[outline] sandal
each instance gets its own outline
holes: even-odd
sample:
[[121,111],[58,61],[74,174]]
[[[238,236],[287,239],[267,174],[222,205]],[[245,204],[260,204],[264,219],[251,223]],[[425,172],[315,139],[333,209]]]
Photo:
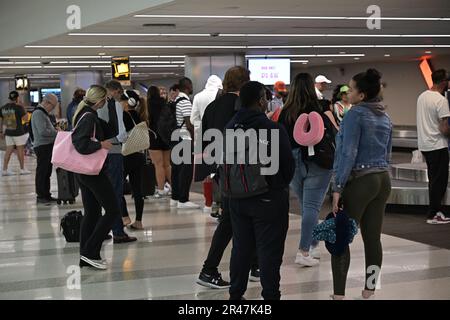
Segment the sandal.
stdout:
[[144,230],[144,227],[138,227],[133,224],[128,225],[129,228],[133,230]]
[[122,217],[123,225],[126,226],[130,225],[131,223],[131,219],[128,217]]

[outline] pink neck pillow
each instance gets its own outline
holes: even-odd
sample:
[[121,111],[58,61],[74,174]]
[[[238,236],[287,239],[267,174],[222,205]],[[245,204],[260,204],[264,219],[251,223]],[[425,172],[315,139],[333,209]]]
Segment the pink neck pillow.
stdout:
[[294,139],[299,145],[306,146],[310,147],[315,145],[321,141],[324,135],[325,128],[323,120],[320,114],[316,112],[312,112],[308,114],[305,113],[300,115],[295,124],[293,134]]

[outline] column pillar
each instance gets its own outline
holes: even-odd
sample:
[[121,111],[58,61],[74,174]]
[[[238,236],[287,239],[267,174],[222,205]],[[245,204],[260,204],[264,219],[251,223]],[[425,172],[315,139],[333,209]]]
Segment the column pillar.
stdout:
[[225,74],[228,69],[234,66],[245,66],[245,55],[242,53],[237,54],[219,55],[209,55],[205,54],[201,55],[191,55],[185,57],[185,76],[189,78],[193,81],[194,93],[195,94],[203,90],[207,80],[210,75],[216,75],[223,80]]
[[86,90],[92,85],[96,84],[103,85],[103,77],[102,72],[98,71],[79,71],[73,72],[61,73],[60,79],[61,95],[61,114],[62,118],[66,118],[66,112],[68,104],[72,101],[73,94],[77,88],[81,88]]

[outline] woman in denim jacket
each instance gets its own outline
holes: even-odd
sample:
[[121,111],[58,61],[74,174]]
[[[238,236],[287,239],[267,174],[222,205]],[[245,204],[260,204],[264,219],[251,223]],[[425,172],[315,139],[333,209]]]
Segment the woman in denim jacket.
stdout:
[[[386,203],[391,191],[391,183],[389,173],[389,165],[391,152],[392,130],[392,124],[390,118],[385,112],[385,108],[381,103],[381,75],[376,69],[370,69],[365,72],[355,75],[349,84],[350,89],[348,93],[349,100],[354,106],[346,115],[341,124],[340,131],[336,138],[336,148],[333,179],[333,212],[337,214],[341,196],[343,205],[349,217],[355,219],[360,227],[364,244],[366,268],[365,287],[362,293],[364,299],[370,298],[374,293],[376,282],[381,268],[382,258],[382,246],[380,241],[383,219]],[[350,262],[350,253],[348,248],[342,256],[332,256],[332,266],[334,290],[333,299],[343,299],[345,295],[345,285]]]

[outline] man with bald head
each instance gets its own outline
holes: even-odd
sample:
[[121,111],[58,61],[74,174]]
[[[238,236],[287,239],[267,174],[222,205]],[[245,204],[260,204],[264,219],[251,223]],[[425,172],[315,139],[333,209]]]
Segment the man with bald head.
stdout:
[[37,198],[37,203],[48,205],[57,200],[52,197],[50,191],[50,179],[52,171],[52,164],[51,162],[53,147],[57,132],[51,120],[49,113],[53,111],[59,104],[57,96],[53,94],[48,94],[43,97],[42,101],[35,110],[32,115],[31,122],[33,137],[33,143],[34,149],[37,159],[37,165],[35,183]]

